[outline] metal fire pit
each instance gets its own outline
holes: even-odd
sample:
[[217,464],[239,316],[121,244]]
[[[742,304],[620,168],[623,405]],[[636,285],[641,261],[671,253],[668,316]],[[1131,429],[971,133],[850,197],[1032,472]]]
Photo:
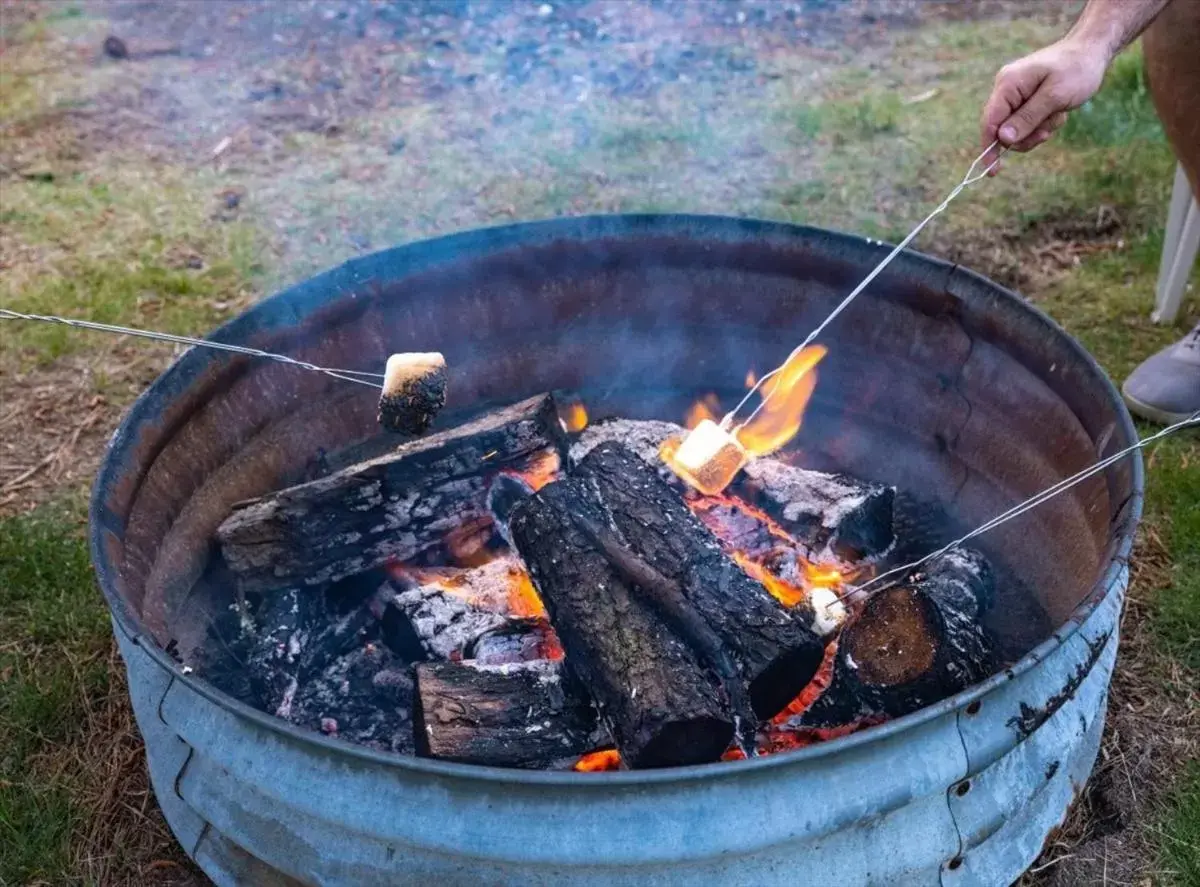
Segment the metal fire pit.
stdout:
[[[236,702],[181,668],[163,648],[191,649],[221,597],[193,589],[207,562],[213,531],[235,501],[266,492],[303,472],[318,452],[358,445],[376,430],[372,390],[242,356],[193,349],[143,394],[114,438],[96,484],[91,516],[93,557],[113,618],[158,801],[185,850],[220,884],[370,883],[519,884],[838,883],[1008,884],[1029,865],[1090,774],[1100,739],[1131,543],[1142,500],[1142,465],[1136,456],[986,538],[985,550],[1008,577],[994,625],[1015,663],[979,686],[918,713],[849,737],[760,759],[661,771],[590,774],[525,772],[449,764],[376,752],[304,731]],[[348,263],[272,298],[219,330],[214,338],[288,353],[323,365],[376,370],[393,350],[442,350],[450,363],[453,405],[471,409],[556,388],[580,389],[592,410],[678,419],[677,403],[704,391],[738,392],[747,369],[772,366],[885,252],[879,243],[813,229],[714,217],[636,216],[573,219],[484,230],[397,248]],[[886,481],[940,506],[960,527],[974,524],[1135,439],[1133,426],[1110,382],[1085,351],[1035,308],[968,270],[906,253],[831,328],[817,393],[798,441],[807,464]]]

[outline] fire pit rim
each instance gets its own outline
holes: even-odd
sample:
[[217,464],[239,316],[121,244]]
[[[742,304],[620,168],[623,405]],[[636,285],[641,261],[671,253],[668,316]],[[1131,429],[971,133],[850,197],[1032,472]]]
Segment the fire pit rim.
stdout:
[[[89,544],[97,582],[112,613],[114,626],[176,680],[202,697],[260,726],[329,752],[430,774],[494,782],[572,786],[682,782],[814,759],[879,741],[971,704],[1033,668],[1077,633],[1088,617],[1121,581],[1144,504],[1144,467],[1140,450],[1131,455],[1131,492],[1122,509],[1102,574],[1063,624],[1016,663],[973,687],[905,716],[859,732],[802,748],[746,760],[718,762],[658,770],[612,771],[599,778],[590,773],[534,771],[442,761],[371,749],[301,728],[249,706],[220,691],[173,659],[140,625],[115,587],[120,577],[104,541],[114,522],[107,503],[126,461],[136,455],[137,427],[159,406],[216,363],[248,360],[192,347],[171,364],[133,403],[110,439],[92,489],[89,511]],[[892,246],[882,241],[840,231],[777,221],[708,214],[599,214],[528,221],[480,228],[407,243],[355,258],[278,292],[210,332],[208,339],[241,342],[294,321],[314,295],[370,282],[376,262],[399,262],[408,273],[430,269],[466,253],[478,258],[513,246],[636,234],[730,236],[744,240],[748,233],[763,239],[826,239],[848,251],[866,249],[882,258]],[[1090,353],[1055,320],[1016,293],[971,270],[910,249],[896,258],[889,275],[904,267],[915,276],[929,277],[931,269],[944,273],[946,294],[966,304],[973,297],[971,288],[949,290],[956,276],[1000,296],[1000,303],[1058,336],[1100,383],[1118,421],[1113,433],[1131,441],[1138,439],[1134,423],[1109,376]]]

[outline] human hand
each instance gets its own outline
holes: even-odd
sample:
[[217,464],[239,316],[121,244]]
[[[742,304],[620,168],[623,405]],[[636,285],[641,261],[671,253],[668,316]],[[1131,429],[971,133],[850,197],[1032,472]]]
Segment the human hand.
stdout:
[[996,76],[992,93],[983,110],[981,121],[981,146],[985,149],[997,141],[1017,151],[1028,151],[1046,141],[1067,120],[1067,112],[1081,106],[1099,90],[1111,57],[1107,49],[1100,44],[1067,38],[1003,67]]

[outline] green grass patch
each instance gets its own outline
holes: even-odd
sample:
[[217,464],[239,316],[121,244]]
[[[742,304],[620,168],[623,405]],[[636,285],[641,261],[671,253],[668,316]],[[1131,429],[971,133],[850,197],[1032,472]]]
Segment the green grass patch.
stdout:
[[1200,762],[1192,762],[1170,798],[1164,818],[1156,833],[1160,839],[1160,867],[1170,875],[1168,883],[1184,887],[1200,887]]
[[1113,62],[1101,91],[1086,104],[1071,114],[1060,135],[1069,144],[1084,146],[1109,146],[1126,144],[1139,139],[1163,142],[1165,138],[1154,108],[1146,81],[1142,51],[1140,44],[1123,53]]
[[[215,183],[168,169],[144,170],[119,166],[106,173],[55,175],[48,181],[10,181],[6,188],[1,226],[4,235],[19,246],[11,269],[0,280],[0,301],[20,312],[71,316],[103,322],[155,328],[184,334],[206,332],[254,289],[262,245],[249,223],[219,221],[214,215],[218,205]],[[10,323],[0,326],[0,345],[43,363],[88,345],[89,334],[54,326]]]
[[0,637],[6,638],[0,661],[0,884],[63,883],[70,879],[69,839],[81,816],[71,800],[70,785],[64,783],[53,764],[54,750],[87,729],[88,701],[108,692],[107,652],[110,634],[107,612],[95,583],[84,536],[82,506],[71,503],[45,507],[26,515],[0,520]]

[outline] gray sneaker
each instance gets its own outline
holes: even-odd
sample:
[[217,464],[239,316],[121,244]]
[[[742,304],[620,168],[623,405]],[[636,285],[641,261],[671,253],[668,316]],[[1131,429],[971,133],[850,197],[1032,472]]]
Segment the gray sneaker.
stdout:
[[1134,414],[1161,424],[1170,424],[1184,420],[1200,409],[1200,323],[1180,341],[1162,350],[1139,365],[1125,382],[1122,391],[1126,404]]

